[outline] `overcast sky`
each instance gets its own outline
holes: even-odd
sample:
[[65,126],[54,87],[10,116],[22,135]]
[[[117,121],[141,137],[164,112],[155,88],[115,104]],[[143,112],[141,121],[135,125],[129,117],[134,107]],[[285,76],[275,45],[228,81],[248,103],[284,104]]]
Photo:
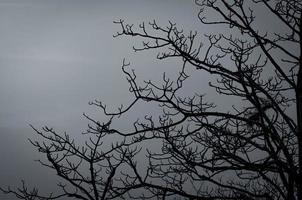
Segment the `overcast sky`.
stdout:
[[0,0],[0,151],[0,185],[16,185],[22,178],[33,185],[45,184],[46,189],[53,189],[48,183],[53,181],[52,174],[32,161],[38,158],[38,154],[33,149],[26,138],[35,136],[27,124],[37,126],[48,125],[75,136],[85,130],[87,122],[82,116],[83,112],[95,114],[95,108],[88,105],[89,100],[101,99],[113,106],[129,101],[128,87],[127,82],[121,72],[120,66],[124,57],[140,70],[141,75],[145,73],[147,78],[154,73],[154,59],[157,54],[134,54],[131,50],[134,41],[127,38],[119,38],[115,39],[111,36],[120,28],[111,22],[115,20],[124,19],[134,24],[139,22],[157,20],[164,25],[170,20],[176,22],[187,31],[196,28],[198,9],[191,0]]

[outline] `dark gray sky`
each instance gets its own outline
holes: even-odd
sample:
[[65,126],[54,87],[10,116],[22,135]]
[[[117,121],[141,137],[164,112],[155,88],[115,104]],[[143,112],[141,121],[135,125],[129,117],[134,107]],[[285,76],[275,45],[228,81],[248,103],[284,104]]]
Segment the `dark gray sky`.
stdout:
[[[112,24],[114,20],[123,19],[135,24],[139,22],[157,20],[164,25],[170,20],[174,21],[186,30],[196,29],[198,9],[191,0],[0,0],[0,161],[0,185],[17,185],[22,178],[33,185],[43,185],[47,189],[53,189],[48,183],[54,180],[51,172],[40,167],[38,163],[32,162],[39,157],[29,143],[26,138],[35,136],[27,124],[32,124],[37,127],[44,125],[55,127],[76,137],[86,128],[87,122],[82,116],[83,111],[102,118],[101,112],[98,116],[94,108],[88,105],[89,100],[100,99],[112,106],[127,103],[130,97],[127,83],[121,72],[120,67],[124,57],[131,62],[142,76],[148,78],[159,75],[154,72],[154,61],[156,54],[134,54],[131,50],[134,41],[127,38],[119,38],[115,39],[111,36],[119,30],[119,26]],[[0,195],[1,199],[11,199]]]

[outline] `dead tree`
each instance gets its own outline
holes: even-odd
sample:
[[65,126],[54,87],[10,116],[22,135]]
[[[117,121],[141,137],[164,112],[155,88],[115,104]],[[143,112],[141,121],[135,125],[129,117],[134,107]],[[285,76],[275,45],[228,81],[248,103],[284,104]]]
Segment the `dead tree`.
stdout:
[[[91,136],[88,142],[80,149],[68,135],[61,136],[51,129],[47,128],[43,131],[35,130],[46,142],[32,142],[47,158],[49,162],[41,164],[56,171],[66,184],[61,183],[62,193],[48,199],[71,197],[81,199],[214,199],[274,199],[302,200],[302,74],[301,70],[302,64],[302,19],[302,3],[297,0],[197,0],[196,5],[200,7],[199,19],[202,25],[222,27],[223,33],[200,36],[198,32],[191,32],[187,34],[170,21],[167,26],[161,26],[155,21],[136,27],[121,20],[114,22],[122,28],[115,36],[137,37],[143,40],[142,45],[134,48],[137,52],[158,49],[157,59],[177,59],[181,60],[178,78],[173,81],[164,75],[161,83],[150,81],[138,82],[134,71],[129,69],[129,63],[124,61],[122,67],[130,86],[129,91],[134,95],[134,101],[116,111],[108,111],[102,101],[91,102],[102,110],[110,119],[107,123],[101,123],[87,116],[91,124],[88,132]],[[218,109],[214,102],[207,102],[200,87],[195,96],[187,97],[182,96],[184,86],[192,73],[206,73],[213,78],[209,86],[222,98],[232,99],[234,105],[230,108]],[[135,110],[137,103],[157,103],[162,110],[158,118],[148,116],[133,123],[132,131],[121,130],[113,127],[112,122],[117,118],[121,119],[131,110]],[[270,17],[272,23],[278,23],[282,29],[278,32],[260,29],[258,25],[264,17]],[[21,199],[27,196],[45,199],[36,192],[30,194],[24,187],[17,191],[9,189],[4,191],[14,193]],[[113,134],[121,140],[105,150],[102,143]],[[161,144],[161,148],[144,148],[144,144]],[[215,19],[207,19],[207,13],[215,14]],[[266,15],[256,15],[259,7]],[[138,160],[139,155],[145,155],[145,161]],[[199,38],[204,38],[204,46],[198,42]]]

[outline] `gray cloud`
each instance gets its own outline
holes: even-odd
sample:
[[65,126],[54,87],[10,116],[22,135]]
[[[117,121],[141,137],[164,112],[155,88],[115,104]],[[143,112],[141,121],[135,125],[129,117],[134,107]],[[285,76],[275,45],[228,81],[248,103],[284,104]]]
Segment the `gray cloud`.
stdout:
[[46,183],[54,180],[50,172],[46,171],[33,161],[38,155],[29,144],[25,138],[34,137],[28,123],[36,126],[49,125],[70,133],[76,137],[86,128],[87,122],[81,115],[84,111],[102,119],[101,115],[94,107],[88,106],[88,100],[101,99],[113,106],[128,102],[131,97],[128,93],[128,87],[120,69],[121,62],[124,57],[128,58],[138,70],[138,73],[147,76],[157,76],[161,73],[155,75],[152,68],[157,67],[152,62],[157,54],[133,54],[131,48],[135,40],[131,41],[121,38],[115,39],[111,36],[120,29],[111,22],[114,20],[123,19],[134,23],[156,19],[165,25],[168,20],[177,21],[180,26],[188,30],[196,28],[198,9],[193,5],[193,1],[171,0],[162,1],[116,0],[4,0],[0,2],[0,132],[1,162],[0,185],[7,184],[17,185],[21,178],[29,178],[38,174],[38,176],[29,181],[44,184],[44,188],[52,188]]

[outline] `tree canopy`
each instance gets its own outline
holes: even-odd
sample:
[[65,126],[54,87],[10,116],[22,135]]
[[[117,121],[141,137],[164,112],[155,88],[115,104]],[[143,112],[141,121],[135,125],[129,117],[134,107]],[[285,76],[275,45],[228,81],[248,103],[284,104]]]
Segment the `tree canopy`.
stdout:
[[[196,0],[196,4],[200,9],[198,19],[203,26],[221,28],[222,32],[204,35],[199,31],[186,33],[171,21],[164,27],[155,21],[133,25],[121,20],[115,22],[121,29],[114,37],[136,37],[142,40],[141,45],[133,47],[135,52],[154,50],[158,51],[157,60],[178,59],[180,67],[176,79],[171,79],[164,74],[161,82],[151,80],[140,82],[127,61],[123,60],[122,69],[129,84],[129,90],[135,100],[114,110],[108,110],[103,102],[98,100],[90,103],[102,110],[109,120],[102,122],[84,114],[89,121],[89,128],[86,133],[88,142],[81,146],[67,134],[61,134],[48,127],[40,129],[32,127],[42,140],[30,141],[48,159],[40,163],[55,171],[62,181],[58,185],[61,191],[56,194],[44,195],[39,193],[37,189],[29,190],[25,184],[17,190],[2,187],[2,191],[15,194],[19,199],[57,199],[69,197],[76,199],[94,200],[103,199],[204,199],[208,200],[221,199],[302,199],[302,55],[302,3],[297,0]],[[209,86],[220,99],[231,99],[233,105],[228,107],[207,101],[201,87],[194,95],[187,97],[182,96],[185,84],[190,78],[189,71],[196,73],[206,73],[211,79]],[[143,118],[133,122],[133,126],[126,130],[115,127],[115,120],[126,120],[127,113],[135,110],[138,103],[155,104],[161,109],[158,116],[147,115]],[[268,24],[261,23],[264,17],[270,18],[271,23],[280,25],[279,32]],[[106,144],[113,136],[119,139],[110,145]]]

